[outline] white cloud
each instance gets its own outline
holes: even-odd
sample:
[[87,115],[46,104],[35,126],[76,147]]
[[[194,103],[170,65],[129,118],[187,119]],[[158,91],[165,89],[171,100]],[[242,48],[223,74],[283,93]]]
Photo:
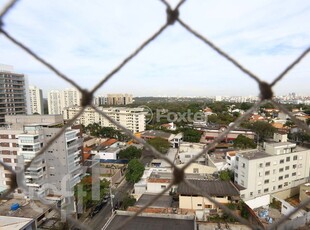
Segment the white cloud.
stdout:
[[[86,88],[91,88],[143,42],[166,22],[165,7],[158,1],[127,0],[107,1],[57,0],[49,1],[33,0],[31,1],[20,1],[17,5],[4,19],[5,29],[48,61]],[[188,0],[180,9],[180,18],[218,45],[263,79],[270,82],[309,45],[310,27],[306,22],[310,21],[310,3],[301,0],[291,1],[247,1],[243,0],[233,1],[224,1]],[[165,31],[107,83],[99,92],[129,92],[139,96],[146,95],[244,95],[258,93],[257,85],[253,81],[176,23]],[[46,91],[55,88],[63,88],[69,86],[0,35],[0,63],[13,64],[17,70],[28,75],[31,83],[40,87]],[[309,57],[297,69],[289,74],[287,82],[291,83],[290,88],[280,83],[276,88],[276,92],[283,93],[294,91],[306,94],[309,90],[304,86],[309,85],[307,66],[309,66]],[[7,2],[0,0],[0,8]],[[300,79],[301,83],[295,80],[293,84],[290,79]],[[173,1],[174,6],[178,1]]]

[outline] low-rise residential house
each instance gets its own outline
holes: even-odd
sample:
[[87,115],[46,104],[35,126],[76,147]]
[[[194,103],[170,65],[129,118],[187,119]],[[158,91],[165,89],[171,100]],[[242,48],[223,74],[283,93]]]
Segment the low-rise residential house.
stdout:
[[[200,129],[204,131],[204,132],[201,138],[200,142],[204,144],[207,144],[212,142],[220,135],[226,130],[226,126],[214,125],[209,125]],[[235,128],[227,134],[226,135],[222,141],[224,143],[233,143],[236,138],[241,134],[251,139],[254,139],[255,137],[255,133],[252,131],[247,129],[241,128]]]
[[142,139],[147,140],[157,138],[161,138],[166,140],[171,143],[171,147],[176,148],[178,148],[183,141],[183,134],[181,133],[175,134],[169,133],[159,130],[148,130],[141,133],[140,136]]
[[[206,146],[205,144],[184,142],[185,143],[180,144],[179,149],[178,158],[181,164],[186,163],[192,160],[192,158],[194,158],[201,153]],[[204,154],[196,160],[194,161],[201,164],[205,164],[206,158],[206,153]]]
[[[279,191],[288,190],[307,182],[309,178],[310,160],[310,149],[306,149],[298,146],[294,143],[287,142],[286,135],[283,137],[277,139],[277,142],[265,143],[264,146],[264,150],[257,150],[259,149],[241,151],[236,154],[235,176],[235,183],[244,188],[245,189],[240,190],[241,198],[245,200],[250,200],[267,194],[271,194]],[[286,142],[279,142],[280,139]]]
[[171,122],[172,123],[162,124],[161,123],[160,127],[167,130],[175,131],[176,129],[177,128],[175,123]]
[[190,180],[188,181],[200,189],[195,190],[190,187],[183,182],[178,186],[177,192],[179,195],[179,208],[184,209],[189,209],[196,210],[196,215],[199,211],[202,216],[208,215],[211,212],[217,212],[220,208],[207,198],[203,194],[208,194],[215,200],[220,203],[225,204],[236,202],[240,199],[239,192],[235,185],[231,181],[197,180]]
[[[211,167],[206,165],[202,165],[197,163],[192,163],[184,170],[185,174],[199,174],[204,175],[216,173],[217,169],[216,167]],[[176,166],[178,167],[181,168],[186,164],[180,164]]]
[[207,153],[206,164],[207,165],[211,167],[217,167],[215,168],[219,171],[223,170],[227,168],[226,155],[227,154],[223,151],[217,151],[219,152],[215,152],[208,154]]

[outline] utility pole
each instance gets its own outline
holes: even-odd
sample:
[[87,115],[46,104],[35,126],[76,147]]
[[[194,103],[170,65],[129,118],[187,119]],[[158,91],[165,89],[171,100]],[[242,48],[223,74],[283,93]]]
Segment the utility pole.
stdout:
[[111,202],[111,206],[112,216],[114,212],[113,200],[113,196],[114,196],[112,193],[112,187],[110,184],[110,194]]

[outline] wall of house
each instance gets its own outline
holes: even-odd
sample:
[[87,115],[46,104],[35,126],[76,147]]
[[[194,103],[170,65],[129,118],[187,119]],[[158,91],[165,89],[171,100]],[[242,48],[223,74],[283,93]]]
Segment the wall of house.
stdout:
[[[159,183],[147,182],[147,191],[145,192],[152,193],[158,193],[163,192],[161,191],[168,187],[170,183]],[[170,191],[167,191],[167,195],[169,192]]]
[[[180,195],[179,198],[179,208],[184,209],[192,209],[196,210],[209,209],[214,209],[218,207],[208,199],[201,196],[184,196]],[[213,197],[215,200],[221,203],[229,203],[228,198],[226,197],[221,198],[217,197]]]

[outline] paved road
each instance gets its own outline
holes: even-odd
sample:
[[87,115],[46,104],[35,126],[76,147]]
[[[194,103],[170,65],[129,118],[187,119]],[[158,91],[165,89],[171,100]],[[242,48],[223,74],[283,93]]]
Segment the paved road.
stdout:
[[[109,202],[103,207],[101,211],[92,218],[87,218],[84,222],[84,224],[89,226],[92,229],[97,230],[101,230],[102,228],[105,224],[112,214],[111,204],[111,200],[109,200]],[[133,189],[133,184],[129,183],[124,179],[122,182],[115,191],[114,194],[113,204],[115,205],[117,202],[122,200],[123,196]],[[153,158],[153,154],[152,156],[151,151],[144,150],[142,155],[141,162],[145,165],[149,164],[152,160]]]
[[[92,229],[97,230],[101,230],[102,228],[110,217],[112,213],[111,204],[111,200],[109,200],[109,202],[103,207],[101,211],[92,218],[87,218],[84,223],[84,224],[89,226]],[[114,204],[119,201],[122,200],[123,196],[129,191],[133,189],[133,184],[131,184],[123,180],[115,192],[114,196],[113,203]]]

